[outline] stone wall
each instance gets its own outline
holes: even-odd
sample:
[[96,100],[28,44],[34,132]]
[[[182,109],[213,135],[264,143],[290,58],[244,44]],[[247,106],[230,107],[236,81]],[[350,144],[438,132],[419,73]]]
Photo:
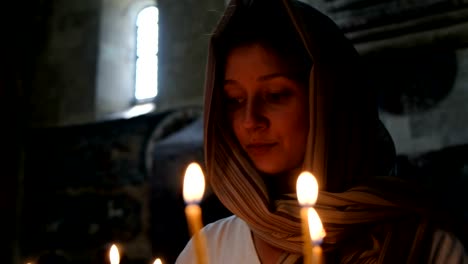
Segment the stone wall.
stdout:
[[[41,256],[60,255],[72,263],[103,263],[111,243],[118,244],[124,257],[121,263],[149,263],[155,257],[161,257],[171,263],[188,239],[181,197],[164,190],[153,194],[145,162],[145,150],[152,130],[168,112],[164,110],[192,104],[201,105],[206,49],[209,33],[224,6],[222,1],[158,1],[161,40],[159,73],[160,77],[158,111],[147,115],[129,119],[117,113],[130,107],[133,90],[134,20],[139,9],[154,2],[149,0],[133,1],[41,1],[36,11],[40,22],[34,28],[43,32],[35,37],[38,45],[32,54],[37,54],[37,60],[30,60],[33,66],[31,82],[26,86],[29,106],[24,159],[24,181],[21,187],[23,211],[21,218],[18,257],[22,262],[35,261]],[[171,237],[171,225],[178,221],[175,237]]]
[[68,259],[69,263],[99,263],[108,251],[112,243],[116,243],[126,258],[127,263],[149,263],[153,255],[150,238],[150,214],[149,210],[150,186],[144,162],[146,144],[152,130],[165,114],[143,116],[130,120],[116,120],[94,124],[56,128],[39,128],[28,131],[26,145],[24,191],[24,212],[21,225],[21,251],[24,260],[35,260],[40,256],[50,252],[58,252]]
[[[201,110],[188,108],[130,118],[83,125],[54,128],[37,128],[28,132],[26,146],[24,192],[24,211],[21,223],[21,256],[24,261],[33,261],[52,253],[67,259],[69,264],[82,263],[101,263],[113,243],[117,244],[125,257],[124,263],[148,263],[158,256],[166,263],[173,263],[189,239],[188,226],[185,218],[182,194],[182,180],[186,166],[191,162],[196,161],[203,165]],[[207,188],[203,202],[203,220],[208,223],[229,214]],[[190,130],[177,134],[183,128],[190,124]]]
[[45,40],[42,35],[36,40],[39,47],[35,69],[34,81],[29,92],[29,119],[32,126],[46,126],[85,122],[94,119],[94,109],[97,54],[97,45],[99,29],[100,1],[89,0],[77,1],[56,0],[41,3],[45,7],[37,12],[47,12],[35,14],[40,20],[42,28],[37,25],[31,25],[45,33]]
[[134,95],[136,68],[135,62],[136,58],[136,22],[139,12],[146,7],[155,5],[160,8],[156,0],[102,0],[102,12],[100,18],[98,48],[98,60],[96,82],[96,99],[94,103],[95,110],[95,120],[102,120],[111,119],[115,116],[122,116],[122,113],[130,109],[135,105]]
[[82,124],[103,120],[129,109],[135,103],[133,97],[135,69],[135,20],[138,13],[146,5],[156,4],[160,12],[159,27],[158,80],[159,95],[156,99],[157,111],[162,111],[188,105],[201,105],[202,101],[205,66],[209,35],[224,9],[223,0],[205,0],[200,2],[185,0],[176,1],[166,0],[139,0],[63,1],[57,0],[42,4],[48,7],[50,14],[46,17],[39,13],[42,18],[42,30],[48,36],[40,40],[41,47],[38,52],[35,80],[30,93],[31,114],[29,118],[32,127]]
[[395,141],[398,153],[402,155],[414,155],[458,145],[468,144],[466,118],[468,111],[466,104],[468,89],[467,57],[468,43],[468,1],[464,0],[457,1],[443,0],[411,1],[398,0],[380,1],[354,0],[336,0],[332,1],[308,1],[335,21],[355,45],[356,49],[360,52],[369,70],[369,76],[379,92],[381,116],[384,123],[390,131]]
[[[468,1],[464,0],[430,0],[418,1],[396,0],[377,1],[369,0],[299,0],[309,4],[326,14],[342,28],[344,32],[356,34],[362,30],[371,29],[375,30],[382,27],[399,26],[403,26],[408,23],[414,23],[421,19],[436,15],[445,16],[444,21],[457,20],[462,21],[467,19],[452,12],[455,11],[462,11],[462,9],[467,7]],[[400,31],[395,33],[400,35],[406,32]],[[432,21],[433,26],[438,21]],[[351,35],[350,38],[355,39]]]
[[[397,144],[397,150],[399,154],[413,155],[459,145],[468,145],[468,109],[467,105],[468,97],[468,48],[460,47],[452,50],[435,48],[420,52],[424,48],[419,49],[420,55],[414,49],[411,55],[406,51],[404,61],[402,56],[396,56],[391,60],[387,57],[380,57],[385,60],[378,69],[385,69],[385,73],[382,77],[388,80],[387,85],[382,85],[382,98],[386,98],[382,103],[382,109],[381,116],[385,124],[389,129]],[[394,80],[397,74],[402,75],[402,80]]]
[[160,51],[159,62],[161,66],[159,69],[159,83],[160,91],[156,101],[158,109],[170,109],[188,105],[202,105],[203,90],[208,41],[211,33],[216,23],[222,14],[224,7],[223,0],[206,0],[202,1],[184,0],[177,1],[169,0],[161,0],[157,3],[161,10],[160,17]]

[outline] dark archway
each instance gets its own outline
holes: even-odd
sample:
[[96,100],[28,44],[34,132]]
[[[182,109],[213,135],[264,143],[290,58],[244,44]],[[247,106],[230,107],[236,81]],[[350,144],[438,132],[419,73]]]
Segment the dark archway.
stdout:
[[396,49],[373,54],[364,57],[364,61],[372,83],[378,90],[378,101],[380,109],[386,112],[398,115],[417,113],[426,111],[435,107],[449,94],[453,87],[457,69],[456,55],[453,49],[446,49],[426,47],[418,47],[409,49]]

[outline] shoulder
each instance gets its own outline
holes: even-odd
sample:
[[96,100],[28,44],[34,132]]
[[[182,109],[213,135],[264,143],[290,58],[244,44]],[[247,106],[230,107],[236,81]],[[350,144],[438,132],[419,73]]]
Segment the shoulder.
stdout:
[[205,226],[202,231],[207,237],[207,239],[212,239],[217,240],[227,235],[232,235],[232,233],[236,234],[237,233],[242,233],[250,230],[246,223],[236,216],[233,215],[216,221]]
[[464,246],[458,238],[453,234],[439,229],[434,232],[432,242],[431,250],[429,259],[429,263],[436,263],[434,264],[443,263],[459,263],[468,264],[468,257],[465,250]]
[[[235,216],[231,216],[216,221],[205,226],[202,230],[206,240],[207,246],[207,251],[210,262],[215,263],[229,263],[225,260],[232,260],[234,255],[236,258],[236,263],[254,263],[257,258],[248,225],[242,220]],[[192,240],[190,240],[177,259],[176,263],[181,264],[194,263],[194,252],[192,244]],[[239,258],[245,261],[237,262]]]

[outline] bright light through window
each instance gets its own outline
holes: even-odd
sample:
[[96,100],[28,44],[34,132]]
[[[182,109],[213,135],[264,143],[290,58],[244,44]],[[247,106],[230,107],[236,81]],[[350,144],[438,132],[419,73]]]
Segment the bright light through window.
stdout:
[[157,86],[157,81],[158,59],[157,55],[158,51],[158,20],[159,14],[158,9],[154,6],[144,8],[144,9],[139,12],[136,23],[137,27],[137,54],[136,68],[135,91],[135,100],[145,100],[153,98],[156,96],[158,91]]

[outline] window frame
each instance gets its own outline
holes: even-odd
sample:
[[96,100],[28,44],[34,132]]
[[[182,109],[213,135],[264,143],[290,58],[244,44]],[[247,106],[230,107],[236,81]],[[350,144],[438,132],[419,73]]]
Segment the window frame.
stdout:
[[[141,7],[136,13],[134,21],[134,26],[135,30],[134,35],[134,46],[135,48],[133,53],[134,55],[133,63],[134,67],[133,73],[132,98],[132,105],[138,105],[150,103],[154,102],[157,97],[159,93],[159,86],[158,88],[159,79],[158,73],[159,59],[159,10],[158,6],[154,3],[150,4],[147,4]],[[156,26],[157,32],[157,45],[155,57],[156,57],[156,73],[155,71],[156,77],[156,94],[154,97],[139,99],[136,97],[137,85],[138,72],[137,65],[138,61],[141,57],[138,56],[138,33],[139,29],[138,22],[139,17],[142,12],[148,8],[156,8],[158,13]]]

